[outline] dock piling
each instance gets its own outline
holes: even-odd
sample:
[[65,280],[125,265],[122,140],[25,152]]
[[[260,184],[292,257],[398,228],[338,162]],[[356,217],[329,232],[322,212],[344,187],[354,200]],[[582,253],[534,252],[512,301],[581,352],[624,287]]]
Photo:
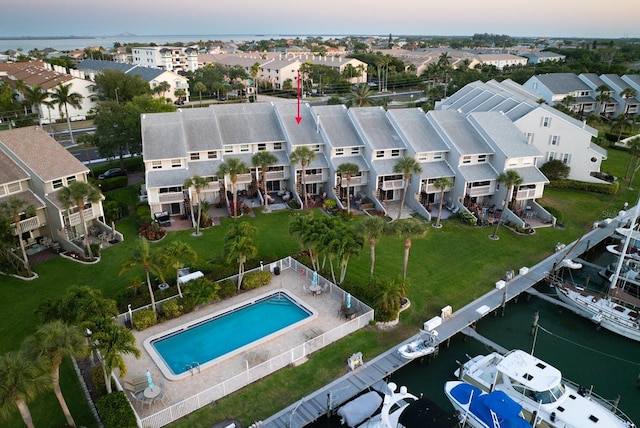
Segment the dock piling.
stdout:
[[534,313],[534,315],[532,325],[530,332],[530,335],[534,335],[538,325],[539,317],[539,311],[536,309]]

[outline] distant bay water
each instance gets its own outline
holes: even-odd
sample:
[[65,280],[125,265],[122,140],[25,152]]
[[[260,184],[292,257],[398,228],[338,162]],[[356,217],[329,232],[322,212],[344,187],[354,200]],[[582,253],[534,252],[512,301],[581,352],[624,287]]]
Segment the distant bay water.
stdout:
[[217,40],[227,42],[243,42],[274,39],[293,38],[299,37],[303,39],[310,36],[326,38],[342,38],[347,36],[341,35],[289,35],[267,34],[220,34],[198,35],[158,35],[144,36],[128,34],[114,36],[76,37],[30,38],[0,38],[0,53],[10,49],[15,50],[22,48],[25,53],[33,49],[53,48],[60,51],[68,51],[78,49],[84,49],[88,47],[100,46],[104,48],[112,48],[117,41],[122,44],[133,43],[149,44],[154,43],[162,45],[180,42],[185,43],[196,43],[200,41]]

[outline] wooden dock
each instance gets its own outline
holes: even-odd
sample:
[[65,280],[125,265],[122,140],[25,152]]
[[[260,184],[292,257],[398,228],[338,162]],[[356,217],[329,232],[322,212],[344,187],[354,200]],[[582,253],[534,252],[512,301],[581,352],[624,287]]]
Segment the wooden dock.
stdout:
[[[593,229],[579,240],[566,246],[531,268],[524,267],[519,269],[517,276],[503,284],[496,282],[496,288],[456,311],[441,317],[441,322],[433,330],[437,331],[440,344],[447,342],[452,337],[461,332],[473,337],[479,336],[471,327],[484,316],[501,308],[507,303],[543,280],[550,271],[554,269],[555,265],[565,258],[573,260],[614,233],[616,228],[628,222],[632,216],[631,207],[626,213],[611,220],[598,223]],[[397,348],[403,344],[411,342],[426,335],[421,332],[381,354],[370,361],[365,361],[363,365],[348,373],[322,388],[296,402],[257,425],[266,428],[302,428],[322,416],[333,411],[362,391],[371,387],[411,361],[403,358],[397,353]],[[489,346],[500,352],[507,352],[499,345],[492,342]]]

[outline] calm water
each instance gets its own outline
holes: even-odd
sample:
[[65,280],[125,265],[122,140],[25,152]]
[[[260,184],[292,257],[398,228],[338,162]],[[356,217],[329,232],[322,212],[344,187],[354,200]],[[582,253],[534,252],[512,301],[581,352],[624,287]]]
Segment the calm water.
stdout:
[[[12,49],[22,48],[25,53],[35,48],[41,50],[49,47],[63,51],[82,49],[89,47],[101,46],[105,48],[112,48],[117,41],[122,44],[131,43],[137,43],[146,44],[155,43],[161,45],[178,42],[189,43],[196,43],[200,41],[216,40],[228,42],[238,42],[300,37],[302,40],[308,35],[278,35],[274,34],[268,35],[244,34],[210,34],[208,35],[158,35],[146,36],[126,35],[68,39],[64,38],[42,39],[18,39],[14,40],[0,39],[0,52]],[[341,35],[314,35],[314,37],[331,38],[342,38],[347,36]]]
[[[523,295],[517,303],[509,303],[504,317],[490,315],[478,323],[477,331],[508,349],[518,348],[530,352],[533,345],[533,337],[530,332],[535,309],[539,310],[540,316],[539,324],[552,333],[538,332],[534,351],[535,355],[560,369],[565,377],[584,386],[594,385],[594,393],[611,400],[620,395],[620,407],[636,424],[640,423],[640,386],[638,379],[640,372],[640,343],[626,339],[605,330],[597,331],[591,322],[569,312],[560,312],[558,307],[536,298],[527,301]],[[416,360],[390,376],[390,380],[408,387],[409,391],[417,395],[421,393],[433,400],[446,411],[453,412],[453,408],[446,398],[443,391],[444,383],[455,378],[453,374],[458,365],[456,361],[465,362],[467,357],[492,352],[471,338],[465,341],[460,334],[453,339],[448,349],[441,347],[439,356],[429,363]],[[338,419],[325,420],[315,422],[314,427],[339,427]],[[538,290],[551,293],[551,288],[542,284]]]
[[152,344],[175,375],[188,371],[187,365],[197,362],[201,365],[289,326],[310,316],[310,313],[301,308],[285,295],[278,294],[237,310],[222,315],[164,339],[157,340]]

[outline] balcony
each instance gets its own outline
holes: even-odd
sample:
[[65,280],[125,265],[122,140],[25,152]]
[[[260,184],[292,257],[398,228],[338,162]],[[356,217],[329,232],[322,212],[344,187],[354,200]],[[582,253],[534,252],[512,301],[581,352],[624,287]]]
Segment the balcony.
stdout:
[[488,185],[484,186],[480,186],[472,187],[467,189],[467,193],[470,197],[487,196],[493,194],[492,186],[491,185]]
[[[84,220],[88,221],[93,219],[97,217],[92,206],[83,210]],[[69,224],[70,226],[74,226],[80,224],[81,224],[80,215],[79,211],[75,213],[69,215]]]
[[516,200],[525,200],[534,199],[540,197],[542,197],[542,191],[541,189],[538,195],[538,191],[537,187],[532,189],[526,189],[518,190],[516,194]]
[[[26,232],[38,229],[42,226],[46,225],[45,224],[40,222],[39,218],[36,216],[34,216],[19,222],[20,226],[20,229],[23,233]],[[14,231],[15,233],[15,229],[14,227]]]
[[[349,183],[351,187],[355,186],[359,186],[367,183],[367,181],[365,177],[352,177]],[[341,183],[341,187],[344,188],[348,187],[347,186],[347,180],[343,179]]]
[[241,174],[237,175],[237,178],[236,183],[239,184],[248,184],[252,182],[253,180],[252,174],[248,173],[246,174]]
[[268,181],[271,180],[281,180],[286,178],[285,171],[271,171],[266,173],[266,178]]
[[[439,193],[442,191],[433,184],[429,184],[425,186],[423,186],[423,190],[424,192],[429,194],[434,193]],[[451,189],[450,187],[446,187],[444,191],[445,191],[445,193],[450,191]]]
[[305,183],[309,184],[310,183],[320,183],[324,182],[323,174],[319,173],[321,174],[309,174],[305,175]]
[[391,180],[383,181],[379,187],[383,190],[386,191],[388,190],[403,189],[404,185],[404,181],[405,180],[402,179],[398,180]]
[[169,193],[163,193],[158,195],[158,202],[161,203],[168,203],[183,202],[184,200],[184,196],[183,192],[173,192]]

